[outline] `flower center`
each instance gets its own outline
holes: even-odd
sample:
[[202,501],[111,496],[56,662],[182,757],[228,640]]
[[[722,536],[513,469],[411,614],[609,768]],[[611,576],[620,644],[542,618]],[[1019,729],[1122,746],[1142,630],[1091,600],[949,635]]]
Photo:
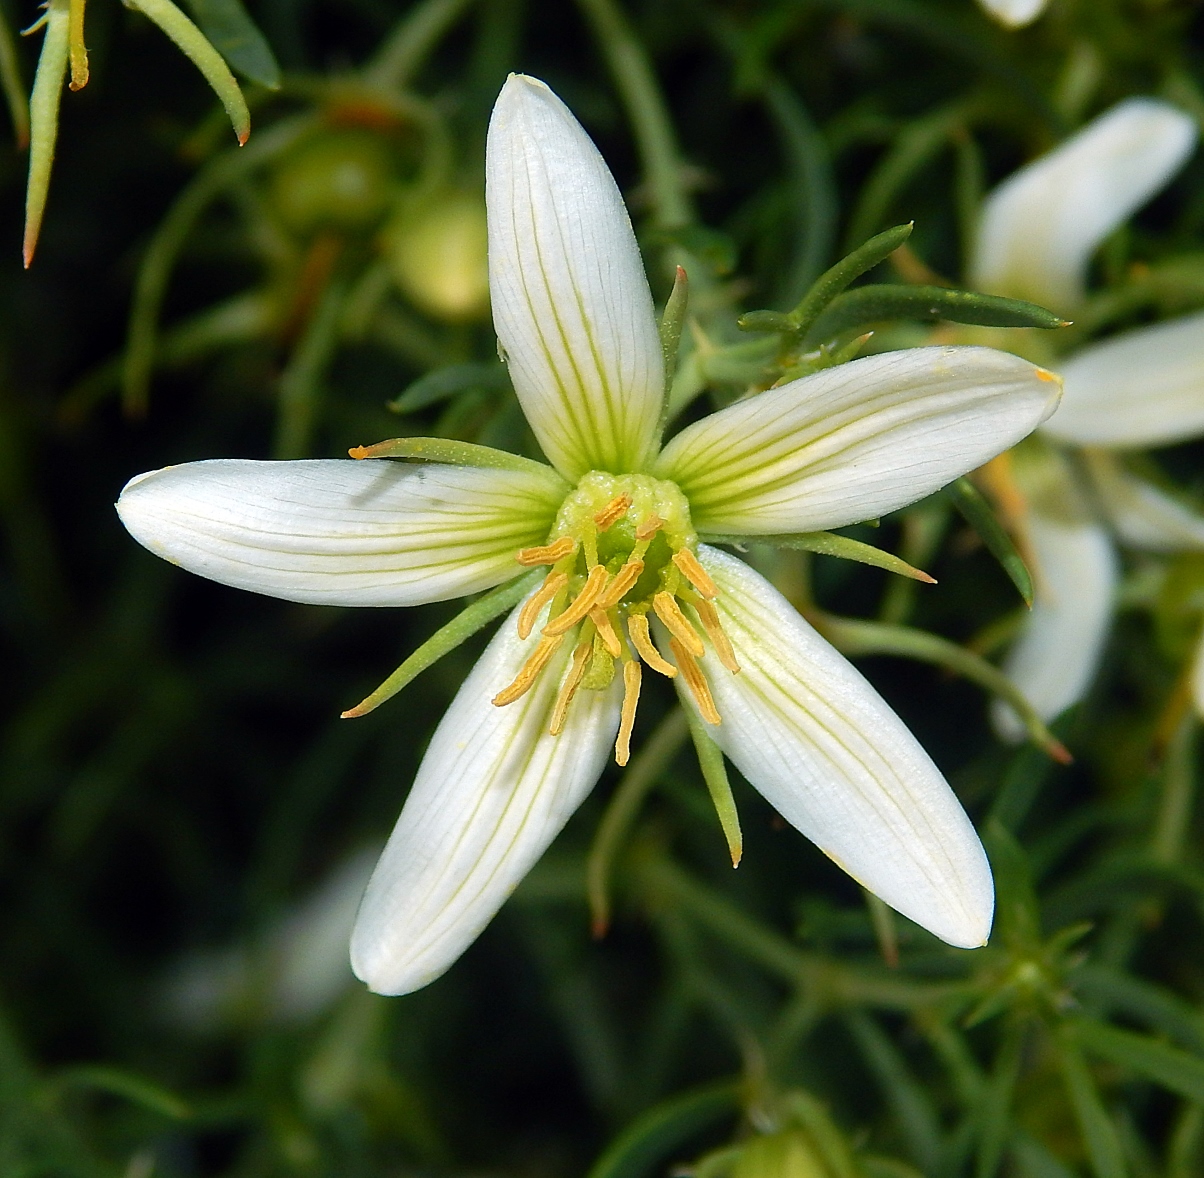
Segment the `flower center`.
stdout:
[[[724,668],[734,674],[740,671],[713,602],[719,591],[696,556],[697,543],[685,497],[675,484],[638,474],[615,475],[594,471],[584,476],[562,505],[547,544],[518,551],[516,559],[524,566],[550,565],[546,579],[518,614],[519,637],[528,638],[546,605],[550,609],[537,646],[513,682],[492,699],[497,707],[512,703],[528,691],[570,633],[576,637],[571,659],[553,710],[549,731],[555,736],[562,730],[571,702],[578,691],[608,688],[620,663],[624,682],[624,696],[615,754],[619,765],[627,764],[644,663],[671,679],[680,673],[707,723],[721,723],[705,674],[699,664],[708,640]],[[649,615],[655,615],[667,633],[671,662],[653,643]]]

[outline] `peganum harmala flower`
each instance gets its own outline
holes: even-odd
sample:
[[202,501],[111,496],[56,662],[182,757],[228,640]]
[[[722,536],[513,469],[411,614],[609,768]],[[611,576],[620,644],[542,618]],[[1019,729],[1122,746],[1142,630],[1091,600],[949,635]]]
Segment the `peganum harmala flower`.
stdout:
[[[925,348],[856,360],[743,400],[684,429],[661,447],[664,365],[651,297],[626,209],[603,159],[568,110],[540,81],[512,75],[495,105],[487,144],[487,200],[491,296],[496,330],[518,398],[550,466],[488,449],[413,441],[356,451],[362,461],[200,462],[142,475],[126,487],[117,507],[129,531],[153,552],[218,581],[291,600],[346,605],[410,605],[474,593],[541,569],[547,572],[496,634],[439,724],[362,903],[352,941],[353,968],[375,991],[412,991],[441,974],[476,937],[590,790],[611,753],[626,761],[638,697],[647,672],[667,676],[740,771],[786,818],[871,891],[952,945],[984,944],[994,908],[990,871],[974,830],[941,774],[891,709],[758,572],[704,541],[709,535],[757,538],[837,527],[886,513],[930,493],[1026,436],[1058,403],[1059,382],[1027,361],[985,348]],[[421,454],[424,445],[483,465],[411,464],[377,459],[381,453]]]

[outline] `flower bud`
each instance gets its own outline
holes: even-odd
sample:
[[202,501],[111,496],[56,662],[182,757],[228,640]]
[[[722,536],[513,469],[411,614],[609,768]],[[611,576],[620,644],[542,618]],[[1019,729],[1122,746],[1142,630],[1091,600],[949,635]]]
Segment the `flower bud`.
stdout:
[[833,1178],[806,1134],[802,1130],[792,1128],[776,1133],[755,1137],[743,1146],[731,1170],[730,1178]]
[[421,309],[435,318],[457,322],[481,317],[488,309],[488,283],[485,208],[478,195],[462,192],[444,192],[417,208],[404,209],[385,230],[382,245],[393,277],[401,291]]

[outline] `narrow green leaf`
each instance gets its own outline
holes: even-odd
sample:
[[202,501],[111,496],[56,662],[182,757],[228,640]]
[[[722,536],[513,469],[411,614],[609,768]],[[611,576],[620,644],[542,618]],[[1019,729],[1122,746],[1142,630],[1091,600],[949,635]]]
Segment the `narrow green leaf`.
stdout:
[[0,8],[0,83],[13,125],[15,143],[18,150],[24,150],[30,142],[30,116],[29,101],[26,96],[16,39],[6,11]]
[[960,513],[977,533],[1012,581],[1027,605],[1031,608],[1034,590],[1031,575],[1007,531],[999,521],[985,498],[968,478],[962,477],[945,487],[945,492]]
[[58,1085],[90,1089],[121,1097],[139,1106],[166,1117],[177,1120],[188,1118],[192,1114],[189,1106],[176,1095],[144,1078],[115,1068],[99,1066],[77,1066],[60,1071],[55,1078]]
[[665,307],[660,324],[660,340],[662,349],[667,403],[667,391],[672,383],[676,370],[681,336],[688,305],[688,280],[686,271],[680,264],[676,268],[673,286]]
[[995,925],[996,935],[1009,947],[1020,953],[1036,954],[1041,947],[1041,919],[1029,860],[1024,850],[1012,834],[1000,823],[992,820],[984,830],[984,844],[988,852],[996,884],[997,895]]
[[701,769],[727,844],[733,867],[737,867],[742,856],[742,836],[737,809],[727,774],[722,751],[705,730],[704,723],[691,708],[686,708],[686,716]]
[[742,314],[737,321],[737,325],[741,331],[753,333],[781,333],[794,331],[794,323],[788,314],[770,310],[754,310]]
[[396,398],[387,404],[390,411],[400,414],[413,413],[464,392],[481,389],[494,390],[510,387],[509,377],[504,366],[494,363],[465,363],[438,368],[426,374],[411,384]]
[[1053,1038],[1058,1048],[1058,1060],[1066,1089],[1071,1101],[1080,1133],[1096,1178],[1126,1178],[1126,1167],[1122,1148],[1117,1131],[1104,1106],[1094,1080],[1080,1052],[1071,1029],[1066,1027]]
[[931,584],[937,583],[929,574],[915,568],[899,557],[861,541],[829,532],[774,534],[751,536],[747,535],[709,534],[702,538],[708,543],[742,546],[752,543],[762,543],[772,546],[812,552],[854,561],[880,568],[908,578]]
[[555,477],[555,471],[548,465],[491,447],[451,439],[420,437],[391,439],[366,447],[353,447],[348,453],[355,459],[383,458],[406,459],[455,465],[534,472]]
[[1063,765],[1073,761],[1067,749],[1053,735],[1018,688],[999,669],[965,648],[938,636],[919,629],[827,615],[817,627],[839,650],[848,655],[894,654],[944,667],[969,679],[1002,698],[1014,709],[1024,725],[1029,737],[1051,757]]
[[1135,1071],[1162,1086],[1191,1100],[1204,1102],[1204,1059],[1144,1035],[1110,1026],[1088,1019],[1075,1019],[1072,1025],[1075,1038],[1092,1053],[1122,1067]]
[[908,223],[887,230],[871,238],[828,270],[819,278],[789,315],[796,332],[805,335],[826,307],[856,279],[882,262],[910,237],[914,225]]
[[683,708],[675,707],[667,714],[630,762],[612,796],[597,828],[586,862],[587,891],[591,916],[591,927],[595,937],[603,936],[609,926],[611,908],[609,890],[611,870],[626,836],[646,796],[686,739],[688,726]]
[[725,233],[699,224],[685,224],[671,228],[656,229],[648,234],[648,244],[661,247],[676,246],[703,263],[719,276],[727,275],[734,269],[738,256],[738,249],[733,239]]
[[736,1082],[726,1082],[693,1090],[667,1100],[644,1113],[623,1131],[607,1148],[589,1171],[588,1178],[644,1178],[663,1171],[665,1162],[677,1151],[684,1148],[700,1131],[738,1112],[740,1088]]
[[1194,1006],[1169,990],[1116,968],[1089,963],[1080,966],[1074,973],[1075,989],[1092,1010],[1101,1014],[1119,1012],[1175,1039],[1184,1046],[1204,1056],[1204,1018]]
[[249,80],[275,91],[280,85],[280,70],[267,39],[251,18],[241,0],[185,0],[201,30],[230,66]]
[[525,597],[545,575],[544,570],[536,569],[493,590],[468,606],[421,645],[374,691],[357,705],[341,714],[343,718],[357,718],[367,714],[398,693],[422,672]]
[[45,33],[30,100],[30,157],[25,209],[23,252],[24,267],[28,268],[34,256],[46,204],[57,139],[59,110],[68,61],[69,31],[69,6],[67,0],[49,0],[45,13]]
[[867,285],[846,291],[834,299],[816,319],[807,333],[804,342],[830,339],[845,331],[882,320],[907,319],[927,321],[941,320],[994,327],[1052,329],[1067,326],[1068,322],[1039,306],[1025,301],[937,286],[887,283]]
[[245,144],[250,134],[250,113],[240,87],[223,58],[192,20],[170,0],[126,0],[128,6],[141,12],[157,25],[198,68],[222,103],[230,119],[240,146]]
[[995,1178],[1007,1140],[1014,1092],[1019,1071],[1024,1033],[1022,1024],[1014,1022],[1007,1026],[984,1092],[980,1112],[981,1120],[975,1174],[976,1178]]

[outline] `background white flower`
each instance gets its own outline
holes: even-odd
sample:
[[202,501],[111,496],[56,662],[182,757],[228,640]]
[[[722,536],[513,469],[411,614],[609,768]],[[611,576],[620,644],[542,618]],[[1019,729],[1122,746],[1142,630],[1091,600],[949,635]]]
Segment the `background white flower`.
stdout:
[[[1036,565],[1036,602],[1021,637],[1009,655],[1005,669],[1044,719],[1051,719],[1083,696],[1099,663],[1113,610],[1119,567],[1112,537],[1150,552],[1204,548],[1204,523],[1172,498],[1124,470],[1115,453],[1183,440],[1204,433],[1204,314],[1196,313],[1154,326],[1135,329],[1081,349],[1058,366],[1065,383],[1062,404],[1040,431],[1040,437],[1080,451],[1073,457],[1089,480],[1084,487],[1065,457],[1049,452],[1016,462],[1016,472],[1030,502],[1024,527]],[[1171,179],[1195,149],[1197,130],[1194,120],[1166,102],[1138,98],[1119,103],[1054,150],[1015,173],[986,199],[969,276],[977,287],[990,292],[1026,298],[1072,316],[1083,299],[1089,263],[1102,240]],[[1002,732],[1017,739],[1023,731],[1008,705],[996,702],[994,716]]]
[[[376,991],[404,994],[442,973],[480,932],[595,783],[612,748],[625,762],[645,666],[668,676],[747,779],[832,858],[887,902],[954,945],[980,946],[990,930],[993,900],[990,870],[974,830],[939,771],[874,690],[753,569],[702,542],[708,533],[758,536],[832,528],[894,510],[935,490],[1023,438],[1056,407],[1058,379],[1018,357],[984,348],[925,348],[856,360],[739,402],[685,429],[660,450],[664,371],[653,306],[632,228],[613,178],[577,121],[542,82],[512,75],[496,103],[486,152],[490,277],[495,323],[520,402],[551,466],[476,447],[404,439],[362,451],[365,462],[198,462],[133,479],[117,504],[125,525],[147,548],[215,580],[293,600],[367,604],[416,604],[498,585],[542,564],[550,571],[503,625],[460,690],[431,741],[408,799],[364,896],[352,942],[353,968]],[[371,458],[438,453],[487,466],[402,465]]]

